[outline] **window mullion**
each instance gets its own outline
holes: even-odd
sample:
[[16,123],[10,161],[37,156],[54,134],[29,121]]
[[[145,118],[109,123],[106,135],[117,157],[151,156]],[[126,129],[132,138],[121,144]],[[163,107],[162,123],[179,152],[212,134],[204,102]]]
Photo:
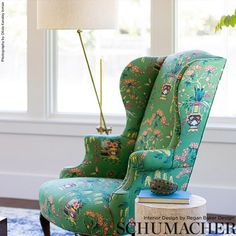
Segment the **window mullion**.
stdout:
[[27,66],[28,65],[27,73],[28,81],[28,111],[30,118],[41,119],[46,117],[47,106],[46,99],[46,95],[45,62],[46,52],[45,47],[46,39],[46,35],[45,31],[41,30],[37,30],[37,1],[28,0],[27,7],[28,16],[27,20],[28,26],[28,48],[27,52],[28,60]]
[[46,77],[47,85],[46,83],[47,89],[46,87],[47,93],[46,101],[47,103],[47,115],[50,116],[54,115],[56,113],[57,95],[57,57],[57,32],[53,30],[49,30],[47,31],[46,40]]
[[164,56],[170,54],[174,52],[175,38],[175,0],[152,0],[151,3],[151,54],[153,55]]

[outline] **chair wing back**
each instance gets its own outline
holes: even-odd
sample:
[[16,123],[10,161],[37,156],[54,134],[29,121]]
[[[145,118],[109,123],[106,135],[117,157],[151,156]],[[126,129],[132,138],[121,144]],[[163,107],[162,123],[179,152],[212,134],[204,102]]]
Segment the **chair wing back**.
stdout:
[[119,157],[122,163],[119,169],[119,178],[124,178],[126,174],[129,156],[134,150],[135,145],[139,130],[142,119],[154,84],[160,69],[164,61],[165,57],[142,57],[144,58],[139,58],[131,62],[124,70],[121,76],[120,83],[120,89],[121,95],[126,111],[126,116],[127,120],[125,129],[120,137],[120,146]]
[[[194,102],[194,97],[195,91],[199,97],[201,92],[205,92],[201,89],[207,87],[207,81],[204,80],[208,77],[208,80],[215,85],[217,85],[219,81],[212,81],[211,77],[215,77],[214,71],[209,75],[204,75],[205,70],[202,71],[198,69],[191,75],[187,79],[186,76],[195,69],[194,65],[198,63],[206,65],[200,68],[210,68],[210,64],[212,63],[211,56],[205,52],[199,51],[190,51],[187,52],[171,55],[167,57],[162,66],[153,87],[141,124],[137,140],[135,147],[135,151],[142,150],[148,150],[168,148],[175,148],[179,141],[179,137],[183,127],[179,124],[181,123],[178,112],[182,104],[178,107],[179,97],[185,108],[187,107],[186,101],[182,101],[185,99],[191,100],[190,97],[193,98],[193,101],[188,101],[191,103],[189,109]],[[181,115],[182,121],[188,119],[198,118],[201,116],[188,117],[182,110]],[[204,107],[210,98],[203,97],[202,103],[200,102],[198,107]],[[209,112],[209,105],[200,111]],[[199,129],[197,136],[201,135],[204,129]],[[217,87],[209,89],[214,94]],[[188,92],[188,98],[184,97],[186,88]],[[182,87],[187,84],[187,88]],[[205,118],[208,114],[203,114]],[[219,71],[216,67],[215,71]],[[202,123],[206,123],[206,119]],[[187,70],[188,67],[192,68]],[[202,76],[206,76],[203,79]]]
[[184,167],[193,167],[208,118],[210,112],[217,88],[220,78],[221,78],[226,61],[224,58],[209,56],[207,58],[197,59],[192,62],[188,65],[179,85],[178,92],[178,111],[181,127],[181,132],[178,144],[175,150],[175,155],[173,164],[173,168]]
[[160,69],[165,59],[164,57],[142,57],[144,58],[139,58],[131,62],[124,70],[121,76],[120,83],[120,91],[121,95],[126,111],[126,116],[127,120],[125,129],[122,136],[128,138],[132,143],[134,147],[139,130],[141,122],[143,118],[150,95]]

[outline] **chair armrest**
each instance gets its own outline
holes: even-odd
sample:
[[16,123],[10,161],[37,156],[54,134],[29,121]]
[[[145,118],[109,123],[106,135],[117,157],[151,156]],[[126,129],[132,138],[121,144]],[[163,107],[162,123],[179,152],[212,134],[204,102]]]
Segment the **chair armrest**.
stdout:
[[112,163],[119,161],[119,157],[121,146],[121,136],[107,135],[87,135],[84,140],[86,153],[83,162],[79,166],[71,167],[66,167],[62,170],[60,174],[60,178],[81,177],[113,177],[112,167]]
[[137,169],[135,170],[142,171],[154,171],[158,169],[168,169],[172,167],[174,154],[174,150],[172,149],[160,149],[156,150],[143,150],[134,152],[130,155],[129,160],[129,164],[128,173],[130,168]]
[[132,153],[129,158],[129,162],[127,171],[126,176],[121,185],[119,188],[121,190],[127,190],[131,188],[137,177],[143,173],[144,172],[153,172],[157,170],[164,169],[171,169],[173,164],[174,152],[176,152],[172,149],[160,149],[156,150],[145,150],[137,151]]
[[129,218],[128,216],[124,217],[116,213],[121,211],[126,212],[127,205],[129,208],[129,215],[133,216],[134,212],[134,200],[135,198],[142,188],[147,188],[150,177],[156,170],[165,169],[171,169],[173,161],[174,155],[174,149],[159,149],[157,150],[144,150],[133,152],[129,157],[129,161],[127,173],[125,178],[119,188],[114,191],[112,195],[111,199],[109,203],[109,207],[114,217],[115,226],[120,223],[126,225]]

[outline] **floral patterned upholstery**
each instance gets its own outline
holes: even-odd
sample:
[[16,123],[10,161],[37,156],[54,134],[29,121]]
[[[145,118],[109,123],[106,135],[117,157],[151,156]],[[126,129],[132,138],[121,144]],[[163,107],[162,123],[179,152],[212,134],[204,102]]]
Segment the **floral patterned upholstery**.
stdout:
[[141,189],[149,188],[151,178],[158,177],[177,183],[180,189],[186,190],[188,185],[189,181],[218,84],[222,74],[226,60],[201,51],[189,51],[164,57],[147,57],[136,59],[127,66],[121,75],[120,86],[121,94],[126,111],[127,121],[124,131],[121,135],[90,135],[85,138],[85,144],[86,154],[83,163],[76,167],[67,167],[63,169],[58,180],[54,180],[44,184],[40,189],[40,204],[41,212],[45,218],[61,227],[74,232],[87,235],[123,235],[127,233],[125,227],[134,217],[134,200]]
[[[53,223],[63,228],[86,234],[88,231],[90,235],[107,235],[108,230],[113,230],[114,227],[112,217],[108,205],[110,198],[110,194],[121,184],[122,180],[106,178],[90,178],[82,177],[80,178],[67,178],[60,181],[54,180],[46,183],[41,187],[45,190],[41,193],[40,198],[44,199],[42,206],[45,210],[47,217],[51,219]],[[78,218],[82,218],[84,220],[77,221]],[[91,209],[91,204],[94,207]],[[56,199],[55,196],[55,190],[56,192]]]

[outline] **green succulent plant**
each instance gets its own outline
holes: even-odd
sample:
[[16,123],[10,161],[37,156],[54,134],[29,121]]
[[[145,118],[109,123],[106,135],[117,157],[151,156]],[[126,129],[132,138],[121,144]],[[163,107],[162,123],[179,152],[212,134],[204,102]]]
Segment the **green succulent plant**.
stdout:
[[234,14],[230,15],[226,15],[222,16],[218,23],[217,24],[215,28],[215,30],[216,32],[222,30],[222,27],[230,27],[228,26],[235,27],[236,25],[236,10],[235,8]]

